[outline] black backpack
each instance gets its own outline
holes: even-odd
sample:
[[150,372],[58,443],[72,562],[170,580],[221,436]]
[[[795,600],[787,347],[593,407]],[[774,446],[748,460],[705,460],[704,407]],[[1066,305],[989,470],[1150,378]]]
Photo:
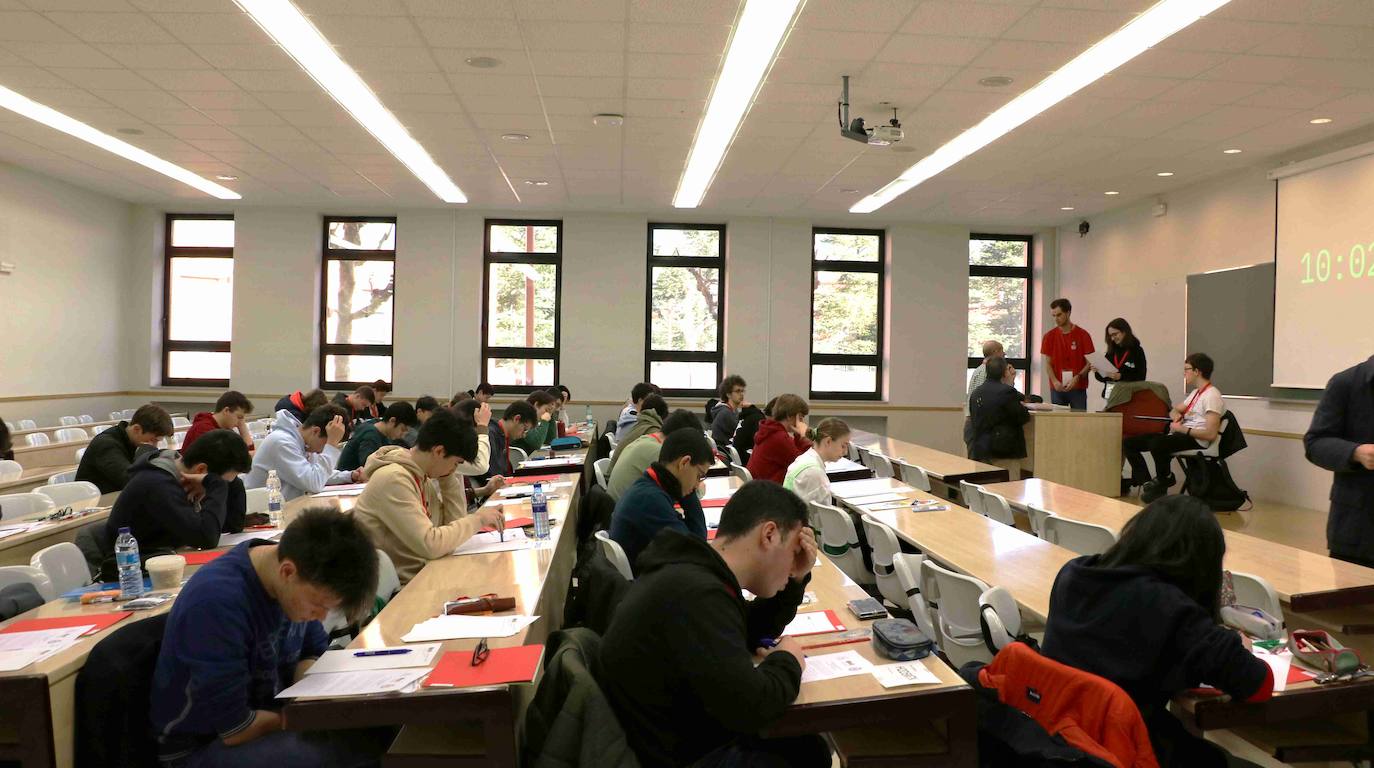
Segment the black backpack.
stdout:
[[1249,495],[1235,483],[1224,460],[1247,447],[1244,433],[1234,414],[1228,411],[1222,418],[1223,429],[1219,437],[1218,458],[1200,457],[1181,458],[1185,471],[1184,492],[1206,502],[1213,511],[1229,512],[1238,510],[1250,500]]

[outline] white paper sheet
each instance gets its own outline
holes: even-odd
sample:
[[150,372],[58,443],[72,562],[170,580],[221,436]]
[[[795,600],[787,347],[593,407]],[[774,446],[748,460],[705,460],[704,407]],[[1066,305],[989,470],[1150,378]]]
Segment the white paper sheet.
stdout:
[[856,506],[865,506],[889,502],[902,501],[905,497],[899,493],[893,492],[853,497],[847,496],[843,498],[846,503]]
[[872,503],[861,505],[865,512],[888,511],[892,511],[905,509],[911,506],[908,502],[901,500],[902,501]]
[[0,634],[0,654],[4,654],[4,658],[0,660],[0,671],[15,671],[37,661],[41,661],[74,645],[83,634],[93,629],[94,625],[81,626]]
[[321,492],[313,494],[313,498],[341,497],[361,495],[365,487],[364,483],[353,484],[330,486],[325,490]]
[[520,468],[534,468],[550,466],[559,466],[566,465],[570,466],[583,464],[585,461],[585,456],[557,456],[552,458],[547,457],[528,459],[520,464]]
[[916,660],[907,662],[874,666],[871,671],[874,677],[886,688],[890,688],[916,684],[932,684],[941,683],[940,679],[925,666],[921,660]]
[[527,505],[530,501],[528,497],[522,498],[494,498],[484,503],[483,506],[495,508],[500,507]]
[[806,656],[806,666],[801,679],[802,683],[814,682],[869,673],[873,668],[873,664],[853,650],[836,653],[810,656]]
[[[533,495],[533,484],[523,484],[519,485],[506,486],[497,490],[496,494],[502,498],[529,497]],[[555,495],[553,492],[559,489],[571,487],[572,483],[568,481],[541,483],[541,489],[548,495]]]
[[409,633],[402,637],[402,641],[407,643],[430,642],[454,639],[473,639],[512,636],[540,617],[515,614],[493,616],[447,615],[432,618],[415,625]]
[[736,488],[732,487],[730,477],[707,477],[704,482],[706,489],[704,499],[729,499],[735,492]]
[[1263,652],[1258,648],[1252,650],[1252,654],[1270,666],[1274,681],[1274,692],[1281,692],[1285,690],[1293,658],[1290,651],[1274,654]]
[[307,675],[300,681],[277,694],[277,698],[288,698],[318,696],[346,696],[396,692],[412,686],[429,673],[429,668],[414,669],[392,669],[356,672],[342,672]]
[[846,628],[842,624],[836,628],[825,611],[799,612],[783,631],[783,636],[804,635],[842,631]]
[[513,528],[504,531],[504,539],[495,531],[484,532],[476,534],[453,551],[452,555],[464,555],[553,547],[553,539],[541,541],[526,536],[523,528]]
[[718,528],[723,510],[721,507],[704,507],[703,512],[704,518],[708,529],[714,529]]
[[1109,361],[1103,353],[1099,352],[1092,352],[1085,355],[1087,362],[1091,364],[1097,372],[1103,375],[1104,377],[1114,373],[1118,373],[1119,369]]
[[235,534],[221,534],[218,544],[219,547],[235,546],[245,541],[257,539],[277,540],[282,534],[282,529],[272,529],[270,530],[261,530],[247,531]]
[[830,473],[845,472],[862,471],[866,469],[864,465],[847,458],[842,458],[836,461],[825,463],[825,472]]
[[0,651],[0,672],[12,672],[17,671],[41,659],[46,652],[42,649],[27,649],[25,650],[6,650]]
[[[409,668],[430,667],[441,646],[439,642],[382,648],[360,649],[345,649],[328,651],[309,668],[307,675]],[[401,654],[359,656],[358,653],[379,650],[404,650],[408,652]]]
[[831,484],[831,490],[834,495],[847,499],[884,493],[905,492],[912,490],[910,486],[885,478],[871,478],[865,479],[836,482]]

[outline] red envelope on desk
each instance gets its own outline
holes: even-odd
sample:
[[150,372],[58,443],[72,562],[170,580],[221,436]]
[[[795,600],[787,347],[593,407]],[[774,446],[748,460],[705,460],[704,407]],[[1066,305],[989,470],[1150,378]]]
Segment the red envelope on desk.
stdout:
[[188,552],[182,553],[187,565],[204,565],[225,554],[228,550],[219,549],[217,550],[211,550]]
[[[505,530],[525,527],[534,525],[534,520],[530,517],[519,517],[505,520]],[[494,527],[484,527],[481,531],[486,532],[494,531]]]
[[707,535],[706,537],[708,541],[714,541],[717,535],[717,529],[712,528],[707,530]]
[[472,687],[532,681],[537,673],[543,650],[543,645],[528,645],[519,647],[491,649],[487,660],[476,666],[471,664],[473,654],[471,650],[445,653],[422,685],[427,688],[440,687]]
[[552,474],[547,475],[539,475],[512,477],[505,477],[506,485],[515,485],[539,483],[549,483],[561,480],[564,475]]
[[131,611],[89,614],[59,617],[31,619],[16,622],[0,630],[0,634],[58,629],[70,627],[93,625],[92,629],[82,635],[87,636],[97,633],[131,616]]
[[728,502],[730,498],[708,498],[700,500],[700,505],[704,508],[723,508]]

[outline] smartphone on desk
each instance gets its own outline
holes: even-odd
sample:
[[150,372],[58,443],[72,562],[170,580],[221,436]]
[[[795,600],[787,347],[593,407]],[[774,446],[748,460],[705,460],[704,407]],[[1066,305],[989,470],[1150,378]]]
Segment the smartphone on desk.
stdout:
[[848,608],[855,616],[861,620],[865,620],[885,618],[889,615],[879,601],[870,597],[848,601]]

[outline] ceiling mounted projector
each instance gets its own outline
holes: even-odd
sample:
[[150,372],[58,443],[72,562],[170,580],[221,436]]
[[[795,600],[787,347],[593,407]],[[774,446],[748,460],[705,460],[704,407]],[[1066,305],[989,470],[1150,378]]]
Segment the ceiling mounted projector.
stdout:
[[881,147],[889,146],[903,140],[904,132],[897,116],[897,108],[893,107],[893,116],[886,124],[877,126],[871,129],[867,128],[862,117],[849,118],[849,76],[842,76],[842,93],[837,109],[841,136],[845,138],[872,146]]

